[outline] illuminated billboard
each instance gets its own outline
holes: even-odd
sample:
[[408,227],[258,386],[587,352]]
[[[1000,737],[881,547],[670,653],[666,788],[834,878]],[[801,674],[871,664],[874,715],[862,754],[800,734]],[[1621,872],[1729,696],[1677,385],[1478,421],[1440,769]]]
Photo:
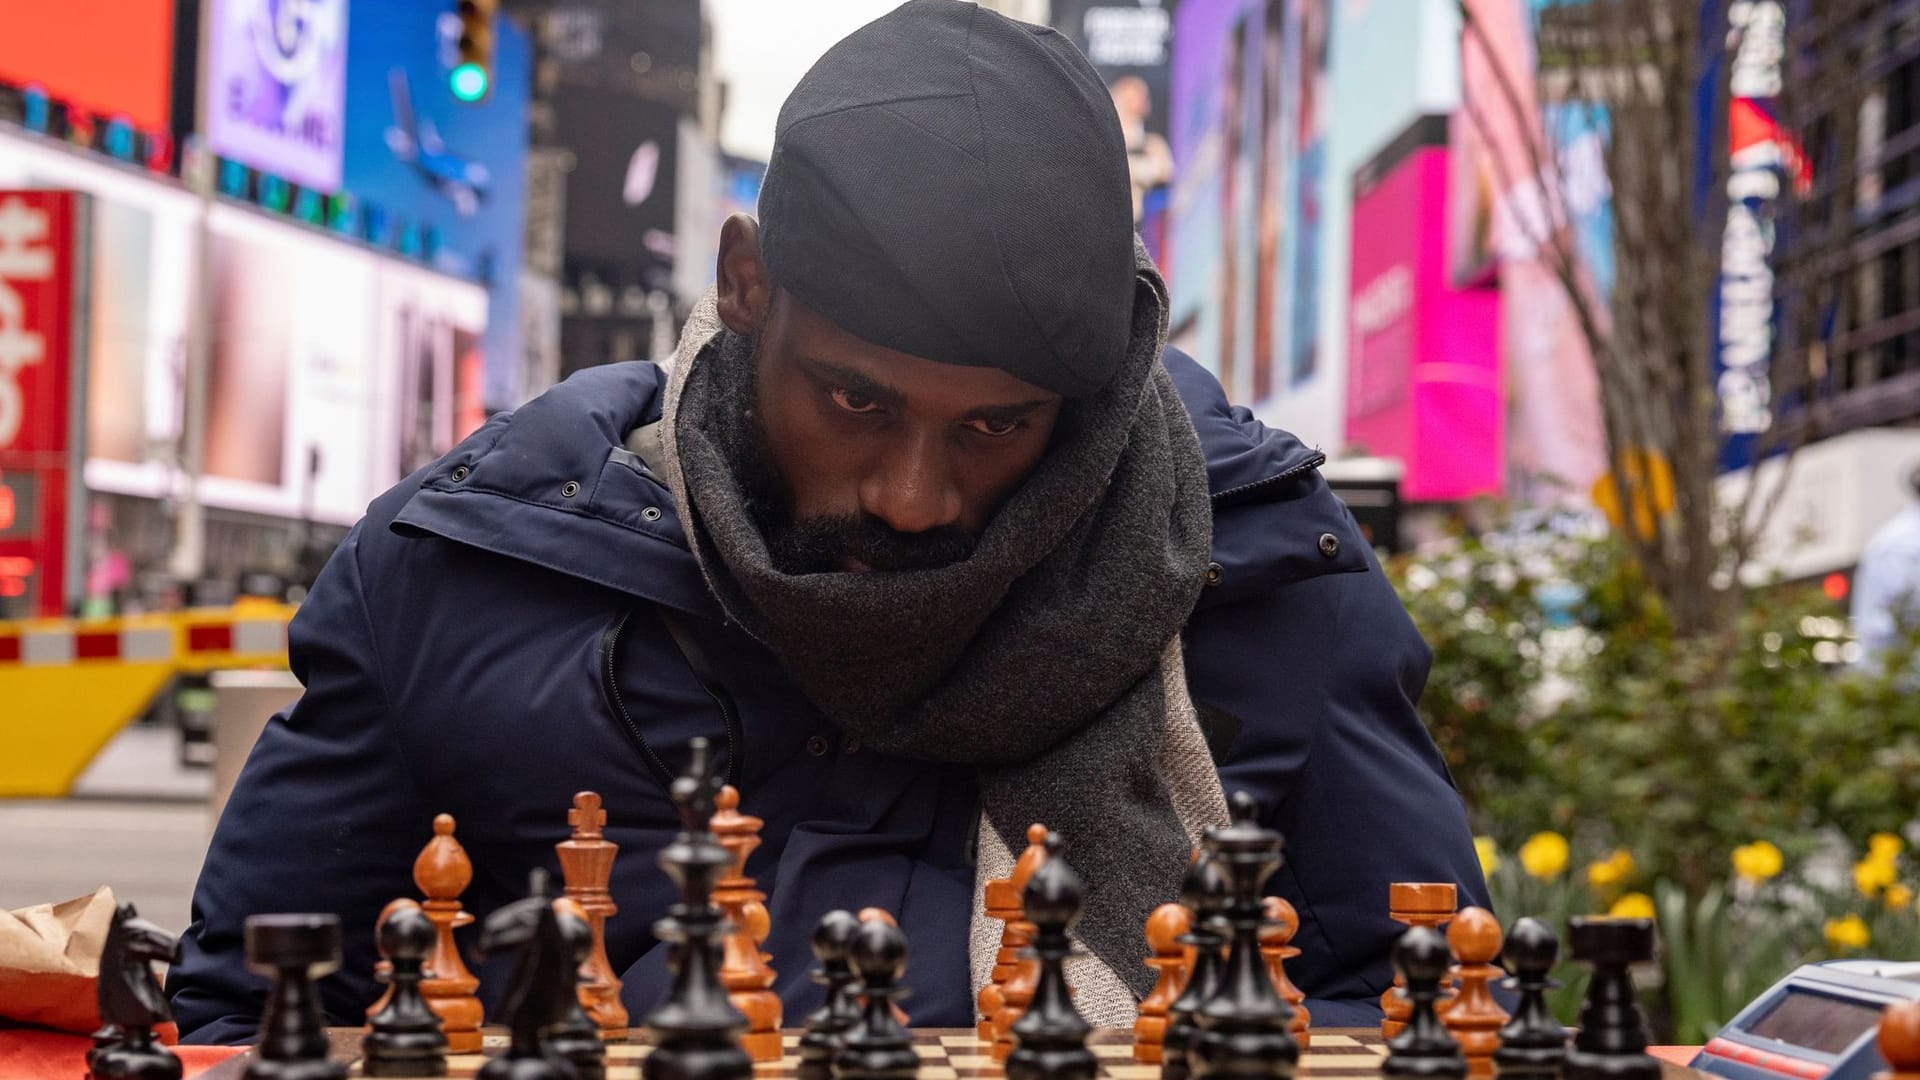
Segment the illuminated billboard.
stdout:
[[140,128],[166,130],[172,126],[172,84],[176,6],[174,0],[115,0],[105,12],[100,5],[12,0],[0,16],[0,81],[21,85],[41,84],[53,98],[70,102],[87,112],[124,117]]
[[1353,203],[1345,439],[1349,445],[1404,464],[1402,494],[1415,501],[1451,501],[1501,493],[1504,481],[1504,421],[1498,334],[1499,294],[1488,287],[1454,288],[1448,278],[1446,244],[1447,124],[1438,116],[1421,119],[1358,172]]
[[349,0],[210,0],[205,9],[208,47],[206,61],[205,134],[212,152],[307,188],[329,193],[341,186]]
[[532,46],[525,32],[504,16],[496,18],[492,81],[482,102],[460,102],[449,89],[449,73],[458,62],[459,20],[449,0],[362,0],[354,6],[346,68],[346,125],[342,185],[363,207],[376,208],[393,236],[413,236],[415,246],[434,268],[485,284],[487,317],[482,345],[485,404],[495,408],[513,408],[522,398],[520,321],[516,313],[525,224],[528,117]]

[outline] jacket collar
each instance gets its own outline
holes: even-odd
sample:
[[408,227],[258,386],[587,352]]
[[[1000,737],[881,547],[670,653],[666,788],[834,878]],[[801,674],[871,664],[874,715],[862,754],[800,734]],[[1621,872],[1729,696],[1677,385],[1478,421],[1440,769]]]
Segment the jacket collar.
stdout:
[[[396,532],[435,535],[584,579],[683,611],[717,617],[720,609],[705,584],[665,483],[631,441],[637,431],[661,419],[668,374],[661,366],[642,361],[587,368],[510,414],[499,415],[411,481],[419,484],[391,525]],[[1201,600],[1204,607],[1319,574],[1367,569],[1365,547],[1344,508],[1317,474],[1325,456],[1284,432],[1266,428],[1245,409],[1229,405],[1215,378],[1179,350],[1167,349],[1164,359],[1202,442],[1215,509],[1214,552],[1219,571]],[[1328,555],[1327,535],[1337,536],[1336,553]]]

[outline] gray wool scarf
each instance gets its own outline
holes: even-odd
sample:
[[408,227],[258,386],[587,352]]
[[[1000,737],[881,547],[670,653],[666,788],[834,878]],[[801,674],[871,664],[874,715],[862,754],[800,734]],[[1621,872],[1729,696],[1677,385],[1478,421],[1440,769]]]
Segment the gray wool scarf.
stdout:
[[1019,853],[1027,824],[1040,821],[1063,837],[1066,856],[1090,886],[1077,937],[1135,998],[1151,989],[1142,925],[1154,906],[1174,899],[1200,829],[1225,822],[1224,800],[1184,691],[1179,636],[1203,585],[1212,539],[1205,463],[1189,418],[1160,359],[1168,311],[1164,284],[1142,250],[1129,354],[1110,386],[1063,409],[1048,454],[983,529],[969,558],[932,570],[787,575],[774,567],[735,473],[750,427],[753,343],[719,325],[710,294],[693,313],[675,358],[662,430],[667,477],[702,570],[728,616],[771,650],[814,705],[865,746],[904,757],[975,766],[983,801],[983,853]]

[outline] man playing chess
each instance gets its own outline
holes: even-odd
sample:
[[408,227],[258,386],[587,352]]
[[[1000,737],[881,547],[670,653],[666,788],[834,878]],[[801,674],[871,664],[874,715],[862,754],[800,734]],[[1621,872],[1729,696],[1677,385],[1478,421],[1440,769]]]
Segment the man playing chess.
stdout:
[[263,986],[244,966],[241,924],[255,912],[334,911],[345,925],[345,966],[320,984],[331,1022],[358,1023],[377,994],[373,929],[383,904],[416,893],[412,868],[439,812],[452,814],[475,871],[463,902],[481,915],[521,897],[531,867],[553,867],[575,791],[602,792],[616,861],[606,948],[636,1016],[664,996],[668,974],[650,925],[674,899],[654,857],[679,824],[667,788],[702,735],[764,831],[748,868],[765,894],[775,986],[792,1018],[816,1005],[808,937],[825,911],[886,908],[910,938],[913,1023],[968,1027],[999,928],[982,929],[979,883],[1006,875],[1032,821],[1066,836],[1087,889],[1075,999],[1095,1024],[1122,1024],[1153,981],[1142,924],[1178,892],[1200,829],[1227,821],[1223,789],[1250,792],[1288,845],[1273,887],[1300,915],[1291,972],[1319,1025],[1371,1024],[1390,976],[1389,881],[1458,882],[1462,905],[1486,900],[1461,802],[1415,710],[1430,657],[1348,513],[1316,472],[1323,456],[1228,403],[1213,376],[1166,343],[1167,289],[1134,240],[1126,149],[1106,87],[1065,38],[954,0],[915,0],[848,37],[811,70],[784,105],[756,220],[737,215],[721,230],[716,288],[693,312],[672,363],[595,367],[485,427],[378,499],[332,559],[290,628],[290,658],[306,694],[260,737],[212,841],[169,992],[189,1041],[239,1041],[251,1035]]

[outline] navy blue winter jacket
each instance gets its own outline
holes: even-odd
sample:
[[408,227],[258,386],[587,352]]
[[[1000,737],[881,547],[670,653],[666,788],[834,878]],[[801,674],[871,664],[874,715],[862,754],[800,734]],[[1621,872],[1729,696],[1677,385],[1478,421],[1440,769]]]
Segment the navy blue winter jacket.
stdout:
[[[290,657],[305,696],[266,726],[219,822],[196,889],[183,958],[168,978],[173,1007],[189,1042],[238,1042],[252,1037],[267,985],[243,965],[242,922],[255,912],[337,912],[345,925],[345,964],[321,984],[330,1023],[355,1024],[375,996],[373,922],[389,899],[417,895],[410,871],[439,811],[453,814],[476,873],[463,901],[481,915],[523,894],[532,866],[553,869],[574,792],[602,792],[619,856],[606,944],[636,1021],[664,996],[668,974],[649,926],[673,899],[654,857],[678,825],[662,777],[681,768],[692,736],[712,739],[749,812],[765,818],[764,841],[748,867],[768,897],[777,988],[794,1023],[817,1004],[808,941],[818,916],[833,908],[886,907],[910,938],[914,1023],[958,1028],[973,1022],[967,958],[976,791],[967,769],[884,756],[847,739],[803,697],[768,651],[719,616],[665,488],[622,440],[661,414],[665,375],[651,363],[628,363],[585,370],[512,414],[496,417],[447,455],[378,498],[331,560],[290,627]],[[1397,926],[1388,916],[1389,881],[1458,881],[1464,904],[1486,898],[1462,804],[1415,709],[1431,657],[1347,512],[1317,472],[1320,455],[1228,404],[1216,380],[1172,349],[1164,359],[1190,411],[1206,456],[1214,507],[1214,569],[1185,631],[1186,672],[1227,790],[1248,789],[1287,840],[1286,863],[1271,886],[1299,910],[1301,956],[1289,966],[1320,1026],[1374,1022]],[[496,966],[478,966],[484,1000],[503,983]]]

